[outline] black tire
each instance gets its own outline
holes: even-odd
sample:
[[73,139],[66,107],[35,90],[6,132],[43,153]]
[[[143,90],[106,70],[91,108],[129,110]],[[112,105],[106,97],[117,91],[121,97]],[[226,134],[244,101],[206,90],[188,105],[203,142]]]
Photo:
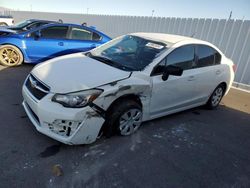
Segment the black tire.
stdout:
[[0,46],[0,63],[5,66],[9,66],[8,67],[21,65],[23,62],[23,55],[21,51],[15,46],[11,45],[4,45]]
[[[142,112],[142,107],[136,102],[132,100],[121,100],[112,105],[112,106],[107,115],[107,119],[105,123],[104,131],[104,135],[107,137],[109,137],[115,134],[116,133],[120,134],[118,135],[127,136],[133,134],[139,128],[141,124]],[[139,127],[135,126],[135,128],[132,132],[128,134],[124,134],[124,131],[121,130],[120,121],[121,123],[121,118],[125,113],[129,113],[130,110],[136,110],[141,113],[140,119],[137,121],[134,120],[136,124],[139,124]],[[133,118],[132,116],[130,121],[132,120]],[[140,113],[136,114],[139,115],[139,114]]]
[[221,84],[217,86],[211,95],[209,99],[206,104],[206,107],[209,109],[213,109],[217,108],[225,93],[225,89],[226,89],[224,84]]

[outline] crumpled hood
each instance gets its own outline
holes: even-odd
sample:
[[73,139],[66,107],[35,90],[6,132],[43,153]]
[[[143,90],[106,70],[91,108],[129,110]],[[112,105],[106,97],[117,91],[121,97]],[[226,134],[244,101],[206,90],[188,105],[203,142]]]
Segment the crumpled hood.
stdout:
[[57,93],[67,93],[76,91],[85,90],[93,88],[119,80],[124,79],[129,77],[130,72],[124,71],[105,64],[93,59],[86,56],[82,53],[76,53],[74,54],[66,55],[49,60],[43,63],[36,66],[31,72],[34,76],[44,83],[50,87],[50,92]]

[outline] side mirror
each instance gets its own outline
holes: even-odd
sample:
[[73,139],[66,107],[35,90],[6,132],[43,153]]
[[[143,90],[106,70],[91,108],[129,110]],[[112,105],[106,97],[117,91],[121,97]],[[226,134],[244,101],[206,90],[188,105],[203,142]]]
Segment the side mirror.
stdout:
[[165,81],[168,79],[169,75],[180,76],[183,74],[183,69],[179,67],[171,65],[168,65],[165,69],[162,76],[162,80]]
[[37,40],[41,37],[41,34],[39,30],[37,31],[35,31],[34,35],[34,39]]

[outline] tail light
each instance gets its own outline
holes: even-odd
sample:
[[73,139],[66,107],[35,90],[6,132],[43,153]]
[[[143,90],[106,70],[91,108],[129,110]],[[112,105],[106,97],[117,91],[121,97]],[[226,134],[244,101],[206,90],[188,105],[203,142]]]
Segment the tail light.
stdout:
[[236,64],[233,64],[232,67],[234,72],[236,72],[237,66],[236,68]]

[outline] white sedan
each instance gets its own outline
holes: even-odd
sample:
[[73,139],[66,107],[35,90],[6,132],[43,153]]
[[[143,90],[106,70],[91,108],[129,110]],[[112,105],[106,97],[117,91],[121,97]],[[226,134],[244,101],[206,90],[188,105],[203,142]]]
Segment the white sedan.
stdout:
[[121,135],[130,135],[138,130],[142,122],[205,104],[210,109],[218,106],[223,96],[230,90],[234,77],[234,64],[215,46],[207,42],[192,38],[174,35],[151,33],[135,33],[119,37],[89,52],[72,54],[55,58],[36,66],[27,77],[23,86],[23,106],[29,118],[39,132],[66,144],[88,144],[94,142],[102,132],[108,136],[117,133]]

